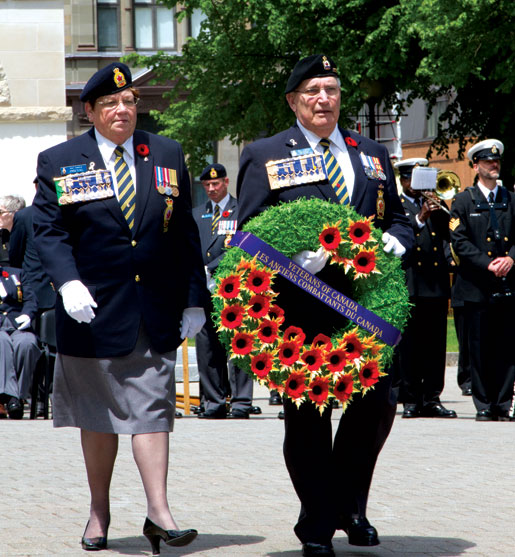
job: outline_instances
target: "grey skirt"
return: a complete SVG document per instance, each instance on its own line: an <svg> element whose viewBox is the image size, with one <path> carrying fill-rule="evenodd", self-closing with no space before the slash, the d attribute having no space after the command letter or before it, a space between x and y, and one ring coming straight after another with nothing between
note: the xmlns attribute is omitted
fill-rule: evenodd
<svg viewBox="0 0 515 557"><path fill-rule="evenodd" d="M107 358L83 358L58 354L55 366L52 401L53 427L76 427L86 430L105 433L133 434L169 431L173 431L176 394L174 369L176 361L176 351L160 354L151 347L147 336L141 327L135 350L127 356Z"/></svg>

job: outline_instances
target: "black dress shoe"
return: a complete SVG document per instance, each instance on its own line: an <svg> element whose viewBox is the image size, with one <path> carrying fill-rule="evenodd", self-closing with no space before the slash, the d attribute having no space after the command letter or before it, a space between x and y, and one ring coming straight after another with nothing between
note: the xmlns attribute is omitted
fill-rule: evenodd
<svg viewBox="0 0 515 557"><path fill-rule="evenodd" d="M416 404L405 404L402 416L402 418L415 418L420 417L420 412Z"/></svg>
<svg viewBox="0 0 515 557"><path fill-rule="evenodd" d="M319 557L323 556L328 557L334 557L335 555L332 545L319 544L315 543L304 543L302 547L302 556L307 557L317 556Z"/></svg>
<svg viewBox="0 0 515 557"><path fill-rule="evenodd" d="M284 411L280 411L278 414L278 419L285 419L285 416Z"/></svg>
<svg viewBox="0 0 515 557"><path fill-rule="evenodd" d="M269 399L269 405L282 405L282 398L280 394L276 391L271 391Z"/></svg>
<svg viewBox="0 0 515 557"><path fill-rule="evenodd" d="M509 411L505 410L499 410L496 414L498 421L510 421L510 418Z"/></svg>
<svg viewBox="0 0 515 557"><path fill-rule="evenodd" d="M247 411L239 409L233 409L228 415L227 417L231 419L248 419L249 417L249 411Z"/></svg>
<svg viewBox="0 0 515 557"><path fill-rule="evenodd" d="M7 404L7 411L10 419L22 420L24 412L24 408L23 404L19 399L15 397L11 397Z"/></svg>
<svg viewBox="0 0 515 557"><path fill-rule="evenodd" d="M441 404L431 404L433 405L428 405L423 408L421 413L422 417L448 418L457 418L457 413L453 410L447 409Z"/></svg>
<svg viewBox="0 0 515 557"><path fill-rule="evenodd" d="M263 414L262 413L262 411L260 407L258 406L251 406L249 410L249 413L255 415Z"/></svg>
<svg viewBox="0 0 515 557"><path fill-rule="evenodd" d="M359 546L374 546L380 543L376 529L371 525L366 517L361 517L348 520L343 520L341 529L342 529L347 533L349 544Z"/></svg>
<svg viewBox="0 0 515 557"><path fill-rule="evenodd" d="M475 420L478 421L495 421L496 419L492 413L489 409L484 409L477 412Z"/></svg>
<svg viewBox="0 0 515 557"><path fill-rule="evenodd" d="M204 412L198 414L197 417L201 419L225 419L227 416L227 412L225 408L217 410L208 410Z"/></svg>
<svg viewBox="0 0 515 557"><path fill-rule="evenodd" d="M152 555L160 555L160 541L163 540L166 545L173 546L184 546L189 544L197 537L198 533L196 529L178 530L165 530L154 523L147 517L144 524L143 533L150 543L152 548Z"/></svg>
<svg viewBox="0 0 515 557"><path fill-rule="evenodd" d="M472 389L470 387L462 389L462 395L465 396L472 396Z"/></svg>

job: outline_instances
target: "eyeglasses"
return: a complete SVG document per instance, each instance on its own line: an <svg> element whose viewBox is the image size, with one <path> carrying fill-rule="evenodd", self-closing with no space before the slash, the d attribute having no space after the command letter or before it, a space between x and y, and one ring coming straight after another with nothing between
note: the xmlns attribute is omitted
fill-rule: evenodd
<svg viewBox="0 0 515 557"><path fill-rule="evenodd" d="M0 210L0 215L5 215L10 214L13 212L11 211Z"/></svg>
<svg viewBox="0 0 515 557"><path fill-rule="evenodd" d="M109 110L117 108L120 103L124 105L127 108L131 108L135 107L138 103L140 99L138 98L134 98L132 99L124 99L116 100L112 99L103 101L97 101L97 105L98 104Z"/></svg>
<svg viewBox="0 0 515 557"><path fill-rule="evenodd" d="M330 87L321 88L315 87L309 88L303 91L297 90L295 91L313 98L319 96L323 90L328 97L335 97L340 93L340 88L335 86L328 86Z"/></svg>

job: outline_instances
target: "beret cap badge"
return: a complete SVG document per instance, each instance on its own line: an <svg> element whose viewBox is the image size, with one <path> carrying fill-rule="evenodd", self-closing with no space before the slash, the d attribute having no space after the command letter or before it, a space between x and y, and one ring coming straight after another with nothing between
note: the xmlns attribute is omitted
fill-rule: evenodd
<svg viewBox="0 0 515 557"><path fill-rule="evenodd" d="M210 174L211 178L216 178L217 176L217 172L215 168L213 168L210 170Z"/></svg>
<svg viewBox="0 0 515 557"><path fill-rule="evenodd" d="M322 61L324 69L328 71L331 69L331 65L326 56L323 56Z"/></svg>
<svg viewBox="0 0 515 557"><path fill-rule="evenodd" d="M114 77L114 81L117 87L120 88L126 86L127 83L124 75L117 66L113 69Z"/></svg>

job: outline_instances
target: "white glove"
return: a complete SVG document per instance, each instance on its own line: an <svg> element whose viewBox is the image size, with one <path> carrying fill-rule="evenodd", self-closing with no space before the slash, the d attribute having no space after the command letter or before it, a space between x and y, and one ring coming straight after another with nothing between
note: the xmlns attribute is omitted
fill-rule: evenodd
<svg viewBox="0 0 515 557"><path fill-rule="evenodd" d="M80 323L82 322L89 323L96 316L92 308L97 308L97 304L91 296L86 286L80 280L73 280L64 284L59 291L62 297L64 307L68 315Z"/></svg>
<svg viewBox="0 0 515 557"><path fill-rule="evenodd" d="M199 307L190 307L192 308L187 308L183 311L182 320L182 325L180 334L181 338L193 338L200 332L206 321L204 309Z"/></svg>
<svg viewBox="0 0 515 557"><path fill-rule="evenodd" d="M206 280L207 287L210 293L214 291L216 283L209 270L207 266L205 266Z"/></svg>
<svg viewBox="0 0 515 557"><path fill-rule="evenodd" d="M384 248L383 248L386 253L390 253L393 249L393 254L398 257L401 257L406 251L406 249L396 237L392 235L385 231L382 236L382 240L385 244Z"/></svg>
<svg viewBox="0 0 515 557"><path fill-rule="evenodd" d="M18 325L17 329L19 330L23 330L29 327L31 323L31 319L28 315L24 314L22 314L16 318L15 317L15 321Z"/></svg>
<svg viewBox="0 0 515 557"><path fill-rule="evenodd" d="M330 254L326 252L322 246L316 252L305 250L298 253L293 256L292 259L294 261L300 266L311 273L315 274L324 268L325 265Z"/></svg>

